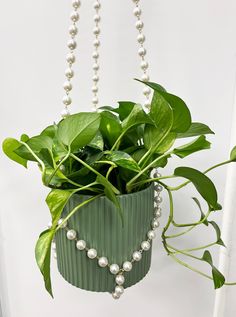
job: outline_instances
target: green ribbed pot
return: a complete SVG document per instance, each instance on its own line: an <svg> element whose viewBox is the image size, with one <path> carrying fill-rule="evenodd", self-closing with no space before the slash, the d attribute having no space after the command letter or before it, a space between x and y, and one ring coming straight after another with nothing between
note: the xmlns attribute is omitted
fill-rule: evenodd
<svg viewBox="0 0 236 317"><path fill-rule="evenodd" d="M74 215L69 220L68 227L77 231L79 238L85 240L88 246L96 249L99 256L106 256L110 264L116 263L122 268L122 263L126 260L131 260L133 251L140 249L140 243L147 239L146 234L150 230L150 226L153 216L153 185L142 191L130 194L117 196L124 214L124 227L122 227L120 218L115 206L105 197L101 197L84 206ZM57 257L58 269L62 276L71 284L82 289L100 292L113 292L115 285L115 278L109 271L109 267L103 268L98 266L97 260L92 260L88 258L85 251L80 251L76 249L75 241L71 241L66 238L66 230L63 229L58 231L56 235ZM133 264L133 268L129 273L125 273L125 288L135 284L143 278L149 270L151 262L151 249L143 253L142 260ZM63 218L76 206L91 197L77 194L72 197L63 211Z"/></svg>

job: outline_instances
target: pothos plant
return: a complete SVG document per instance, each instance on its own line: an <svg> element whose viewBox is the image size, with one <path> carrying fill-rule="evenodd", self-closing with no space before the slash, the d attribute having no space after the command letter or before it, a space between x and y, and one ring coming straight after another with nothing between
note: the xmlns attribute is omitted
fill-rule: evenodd
<svg viewBox="0 0 236 317"><path fill-rule="evenodd" d="M117 107L104 106L100 108L98 112L83 112L72 115L55 124L46 127L39 135L30 137L24 133L19 140L11 138L4 139L3 150L9 158L26 167L29 160L37 163L41 172L43 184L51 189L46 199L51 214L52 222L51 228L41 233L35 248L36 261L44 278L46 290L52 295L52 291L50 275L50 266L51 244L56 233L70 217L80 210L84 205L104 195L115 204L121 221L124 225L122 210L117 199L117 195L140 191L148 186L153 182L159 183L168 193L170 207L168 220L162 232L162 243L168 255L178 263L212 280L216 289L226 285L231 285L235 283L227 283L221 272L214 266L212 256L208 249L215 245L225 246L221 236L221 232L217 224L209 219L213 212L223 209L218 201L217 192L213 183L206 174L213 169L232 162L236 162L236 147L232 150L229 158L225 161L215 165L202 172L194 168L182 166L175 169L172 175L155 178L150 177L151 171L155 168L163 168L168 164L168 160L176 156L182 159L198 151L210 149L210 142L206 140L206 135L215 133L206 125L198 122L192 122L190 111L183 100L167 91L161 86L155 83L144 83L154 90L149 114L145 112L141 105L131 102L119 102ZM199 195L206 203L208 207L205 212L201 206L199 199L195 197L193 199L200 212L199 220L192 223L177 223L174 214L173 193L191 183L194 185ZM202 246L185 249L175 246L171 241L176 238L184 235L202 225L213 227L216 233L215 241ZM63 209L71 197L76 194L90 194L89 198L71 210L63 221L59 222ZM208 275L191 266L177 256L182 255L201 261L206 262L211 266L212 276ZM166 180L178 178L186 180L175 188L166 184ZM183 231L170 235L168 230L172 227L182 228ZM183 145L175 147L175 140L184 140ZM196 256L195 251L203 251L202 255ZM191 142L185 141L191 137Z"/></svg>

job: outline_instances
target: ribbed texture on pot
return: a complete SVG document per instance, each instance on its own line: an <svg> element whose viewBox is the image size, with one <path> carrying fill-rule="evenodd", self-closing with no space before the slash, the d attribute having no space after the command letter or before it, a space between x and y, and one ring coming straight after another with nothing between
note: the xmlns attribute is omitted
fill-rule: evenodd
<svg viewBox="0 0 236 317"><path fill-rule="evenodd" d="M98 251L98 255L107 257L110 264L117 263L121 268L124 261L131 260L133 251L138 250L142 241L147 239L146 235L150 227L151 221L153 217L153 186L150 187L140 192L118 196L124 215L124 227L122 227L120 217L114 205L105 197L101 197L86 205L79 210L68 222L68 227L77 231L79 238L85 240L90 248L94 248ZM92 260L87 257L86 252L77 250L75 242L67 240L65 230L61 229L56 235L57 257L58 268L60 273L68 282L77 287L87 290L101 292L113 292L115 284L115 278L109 271L109 267L103 268L98 266L97 260ZM142 260L133 264L133 268L129 273L125 273L125 283L124 287L128 287L140 281L147 273L150 267L151 259L151 249L143 253ZM70 200L65 209L63 215L64 216L82 201L86 200L91 196L74 195Z"/></svg>

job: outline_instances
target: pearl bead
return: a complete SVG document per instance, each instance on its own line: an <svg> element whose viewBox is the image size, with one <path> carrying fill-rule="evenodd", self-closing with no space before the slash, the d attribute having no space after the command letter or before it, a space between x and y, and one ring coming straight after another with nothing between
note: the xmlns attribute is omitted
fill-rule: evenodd
<svg viewBox="0 0 236 317"><path fill-rule="evenodd" d="M147 100L146 102L145 100L144 106L145 108L150 109L151 108L151 104L149 100Z"/></svg>
<svg viewBox="0 0 236 317"><path fill-rule="evenodd" d="M118 285L123 285L125 281L125 279L123 275L121 274L120 274L116 276L115 280Z"/></svg>
<svg viewBox="0 0 236 317"><path fill-rule="evenodd" d="M66 77L70 79L74 76L74 73L72 69L71 68L67 68L65 72Z"/></svg>
<svg viewBox="0 0 236 317"><path fill-rule="evenodd" d="M137 38L137 41L141 44L143 44L145 41L145 36L143 34L139 34Z"/></svg>
<svg viewBox="0 0 236 317"><path fill-rule="evenodd" d="M100 267L106 267L108 264L108 259L105 257L101 257L100 259L99 257L98 263Z"/></svg>
<svg viewBox="0 0 236 317"><path fill-rule="evenodd" d="M135 251L133 254L133 256L132 256L134 261L140 261L142 257L142 255L139 251Z"/></svg>
<svg viewBox="0 0 236 317"><path fill-rule="evenodd" d="M72 240L74 240L76 238L77 234L75 230L71 229L72 230L67 231L67 239Z"/></svg>
<svg viewBox="0 0 236 317"><path fill-rule="evenodd" d="M94 59L98 59L99 57L99 53L96 51L94 51L92 55L92 56Z"/></svg>
<svg viewBox="0 0 236 317"><path fill-rule="evenodd" d="M94 75L93 77L93 81L96 82L100 81L99 80L99 76L98 75Z"/></svg>
<svg viewBox="0 0 236 317"><path fill-rule="evenodd" d="M149 87L145 87L143 90L143 94L147 96L149 96L151 93L151 89Z"/></svg>
<svg viewBox="0 0 236 317"><path fill-rule="evenodd" d="M79 15L77 11L73 11L75 12L72 12L71 16L71 20L74 22L77 22L79 19Z"/></svg>
<svg viewBox="0 0 236 317"><path fill-rule="evenodd" d="M96 47L100 46L100 41L101 40L95 39L93 43L94 46Z"/></svg>
<svg viewBox="0 0 236 317"><path fill-rule="evenodd" d="M142 48L139 48L138 52L139 56L144 57L146 54L146 49L144 47L140 47Z"/></svg>
<svg viewBox="0 0 236 317"><path fill-rule="evenodd" d="M127 261L123 263L123 267L124 271L128 272L131 271L132 267L132 263L128 261Z"/></svg>
<svg viewBox="0 0 236 317"><path fill-rule="evenodd" d="M149 65L147 61L142 61L140 65L142 70L147 70Z"/></svg>
<svg viewBox="0 0 236 317"><path fill-rule="evenodd" d="M149 242L148 241L144 241L141 243L141 247L144 251L148 251L149 250L151 246Z"/></svg>
<svg viewBox="0 0 236 317"><path fill-rule="evenodd" d="M142 21L140 21L140 20L136 22L136 27L139 31L140 30L142 29L144 25Z"/></svg>
<svg viewBox="0 0 236 317"><path fill-rule="evenodd" d="M160 224L158 220L156 218L152 221L152 225L153 229L154 229L158 228Z"/></svg>
<svg viewBox="0 0 236 317"><path fill-rule="evenodd" d="M68 95L65 95L63 98L63 103L68 106L69 105L71 104L72 100Z"/></svg>
<svg viewBox="0 0 236 317"><path fill-rule="evenodd" d="M119 295L120 296L124 293L124 289L123 286L119 285L115 287L115 293Z"/></svg>
<svg viewBox="0 0 236 317"><path fill-rule="evenodd" d="M157 192L161 192L163 190L163 186L162 186L158 184L154 186L154 188Z"/></svg>
<svg viewBox="0 0 236 317"><path fill-rule="evenodd" d="M139 17L141 14L142 13L140 8L138 7L136 7L133 12L135 16Z"/></svg>
<svg viewBox="0 0 236 317"><path fill-rule="evenodd" d="M63 87L66 91L70 91L72 89L72 85L71 82L67 81L66 81L63 86Z"/></svg>
<svg viewBox="0 0 236 317"><path fill-rule="evenodd" d="M152 230L150 230L147 235L150 240L151 238L151 240L155 238L156 237L156 233Z"/></svg>
<svg viewBox="0 0 236 317"><path fill-rule="evenodd" d="M52 242L52 250L56 250L56 243L54 242Z"/></svg>
<svg viewBox="0 0 236 317"><path fill-rule="evenodd" d="M72 2L72 6L76 9L80 7L81 3L80 0L73 0Z"/></svg>
<svg viewBox="0 0 236 317"><path fill-rule="evenodd" d="M95 10L96 8L96 10L100 8L101 5L100 4L97 0L96 2L94 2L93 6Z"/></svg>
<svg viewBox="0 0 236 317"><path fill-rule="evenodd" d="M69 49L74 50L76 48L77 44L75 41L76 40L71 39L67 42L69 43L67 44Z"/></svg>
<svg viewBox="0 0 236 317"><path fill-rule="evenodd" d="M99 66L96 62L94 65L93 63L93 69L94 71L98 71L99 70Z"/></svg>
<svg viewBox="0 0 236 317"><path fill-rule="evenodd" d="M161 176L162 175L158 172L155 172L153 175L154 178L160 178Z"/></svg>
<svg viewBox="0 0 236 317"><path fill-rule="evenodd" d="M94 249L89 249L87 252L87 256L91 259L97 258L96 257L97 255L97 251Z"/></svg>
<svg viewBox="0 0 236 317"><path fill-rule="evenodd" d="M142 77L142 81L147 82L148 82L150 78L149 79L149 75L145 74L143 74Z"/></svg>
<svg viewBox="0 0 236 317"><path fill-rule="evenodd" d="M66 58L67 62L73 64L75 61L75 55L71 53L69 53Z"/></svg>
<svg viewBox="0 0 236 317"><path fill-rule="evenodd" d="M60 220L59 218L58 225L62 225L60 224L65 220L61 218ZM67 224L67 221L64 223L63 224L61 227L62 228L66 228Z"/></svg>
<svg viewBox="0 0 236 317"><path fill-rule="evenodd" d="M98 91L98 87L97 86L93 86L92 88L92 92L97 93Z"/></svg>
<svg viewBox="0 0 236 317"><path fill-rule="evenodd" d="M95 35L99 35L100 33L100 28L99 27L95 27L93 30L93 34Z"/></svg>
<svg viewBox="0 0 236 317"><path fill-rule="evenodd" d="M110 272L113 274L117 274L119 271L120 270L118 265L116 264L111 264L110 267Z"/></svg>
<svg viewBox="0 0 236 317"><path fill-rule="evenodd" d="M94 20L97 24L101 19L100 15L96 14L95 16L94 14Z"/></svg>
<svg viewBox="0 0 236 317"><path fill-rule="evenodd" d="M99 101L97 97L95 97L92 99L92 103L96 105L96 103L97 105Z"/></svg>
<svg viewBox="0 0 236 317"><path fill-rule="evenodd" d="M162 199L163 200L161 196L155 196L154 199L154 201L158 204L162 203Z"/></svg>
<svg viewBox="0 0 236 317"><path fill-rule="evenodd" d="M70 113L68 109L66 108L67 109L63 109L61 112L61 117L64 119L68 117L69 115L70 117Z"/></svg>
<svg viewBox="0 0 236 317"><path fill-rule="evenodd" d="M69 33L73 36L75 36L77 34L78 30L77 26L75 25L71 25L69 28Z"/></svg>
<svg viewBox="0 0 236 317"><path fill-rule="evenodd" d="M156 217L159 218L160 218L162 214L161 209L162 208L157 208L154 212Z"/></svg>
<svg viewBox="0 0 236 317"><path fill-rule="evenodd" d="M113 299L119 299L120 298L120 294L119 296L116 292L113 292L112 295Z"/></svg>
<svg viewBox="0 0 236 317"><path fill-rule="evenodd" d="M86 242L83 240L78 240L76 244L77 249L80 250L84 250L86 247Z"/></svg>

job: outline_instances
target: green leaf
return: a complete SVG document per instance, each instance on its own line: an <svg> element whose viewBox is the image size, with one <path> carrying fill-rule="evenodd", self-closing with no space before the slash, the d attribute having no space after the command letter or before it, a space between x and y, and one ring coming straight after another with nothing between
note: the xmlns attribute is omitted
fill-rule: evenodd
<svg viewBox="0 0 236 317"><path fill-rule="evenodd" d="M234 162L236 162L236 145L232 150L230 154L230 160Z"/></svg>
<svg viewBox="0 0 236 317"><path fill-rule="evenodd" d="M120 123L117 117L111 113L107 111L103 111L102 113L101 111L101 117L100 130L105 141L107 141L109 146L112 147L112 146L120 135L122 130L121 124Z"/></svg>
<svg viewBox="0 0 236 317"><path fill-rule="evenodd" d="M210 134L214 134L214 132L206 125L202 123L194 122L192 122L188 130L182 133L178 133L177 136L177 138L185 138L197 136L202 135Z"/></svg>
<svg viewBox="0 0 236 317"><path fill-rule="evenodd" d="M57 136L59 140L65 145L69 147L70 145L72 153L77 150L80 149L92 141L96 134L99 128L100 122L100 114L96 113L87 113L83 112L85 113L80 113L72 115L61 121L58 126Z"/></svg>
<svg viewBox="0 0 236 317"><path fill-rule="evenodd" d="M110 106L107 106L101 107L98 109L106 110L110 111L119 115L119 119L122 121L130 114L133 109L135 103L128 101L122 101L118 102L119 106L118 108L114 108Z"/></svg>
<svg viewBox="0 0 236 317"><path fill-rule="evenodd" d="M208 225L208 220L204 218L207 217L206 216L202 209L201 205L199 201L196 197L192 197L192 198L197 205L200 211L201 215L200 221L202 221L204 219L205 219L203 222L203 225L204 223L207 227Z"/></svg>
<svg viewBox="0 0 236 317"><path fill-rule="evenodd" d="M96 181L100 184L104 186L104 192L107 198L114 203L115 207L116 206L121 219L123 225L124 220L123 213L119 202L116 195L115 194L111 185L108 180L105 177L99 176L98 175Z"/></svg>
<svg viewBox="0 0 236 317"><path fill-rule="evenodd" d="M16 155L15 150L19 148L21 145L21 143L17 140L13 138L8 138L4 140L2 146L3 152L12 160L20 164L26 168L27 168L27 160L23 158L17 154Z"/></svg>
<svg viewBox="0 0 236 317"><path fill-rule="evenodd" d="M176 176L183 177L191 181L199 193L213 209L218 208L217 197L217 192L215 187L213 183L206 175L195 169L188 167L179 167L175 169L174 174Z"/></svg>
<svg viewBox="0 0 236 317"><path fill-rule="evenodd" d="M216 222L212 221L210 221L208 222L212 225L215 230L217 238L216 243L219 245L226 247L222 239L221 238L221 231L219 227Z"/></svg>
<svg viewBox="0 0 236 317"><path fill-rule="evenodd" d="M140 168L136 161L128 154L124 152L120 151L113 151L112 154L108 155L107 158L109 160L113 162L117 165L122 167L133 171L138 172L140 171Z"/></svg>
<svg viewBox="0 0 236 317"><path fill-rule="evenodd" d="M150 116L155 123L155 126L149 125L145 125L144 136L144 144L147 149L151 149L152 153L159 153L163 143L167 139L169 144L173 144L173 139L176 137L172 134L168 137L172 128L173 122L173 112L170 107L166 101L162 96L155 92L152 100L150 112ZM168 144L167 147L168 149Z"/></svg>
<svg viewBox="0 0 236 317"><path fill-rule="evenodd" d="M213 265L213 262L212 257L209 251L207 250L206 250L203 255L202 260L203 261L207 262L212 268L212 275L214 283L215 289L221 288L224 284L225 282L225 278L221 272Z"/></svg>
<svg viewBox="0 0 236 317"><path fill-rule="evenodd" d="M55 234L55 230L47 230L43 232L42 232L36 244L35 251L35 255L36 261L41 272L44 278L45 287L49 294L53 297L51 282L50 271L51 249L51 245Z"/></svg>
<svg viewBox="0 0 236 317"><path fill-rule="evenodd" d="M51 138L45 135L39 135L29 139L26 143L34 153L38 156L42 149L47 149L51 152L52 150L53 142ZM31 154L25 145L21 145L20 147L15 150L15 153L27 160L33 161L37 161L35 157Z"/></svg>
<svg viewBox="0 0 236 317"><path fill-rule="evenodd" d="M104 144L102 134L101 135L100 131L98 131L95 136L92 140L88 145L90 147L101 150L102 152L104 148Z"/></svg>
<svg viewBox="0 0 236 317"><path fill-rule="evenodd" d="M183 158L198 151L211 148L210 147L211 143L207 141L205 136L202 135L193 141L180 147L174 149L173 152L173 153L181 158Z"/></svg>
<svg viewBox="0 0 236 317"><path fill-rule="evenodd" d="M146 85L152 88L157 93L163 97L168 103L172 109L173 111L173 121L172 132L178 132L176 133L184 132L188 130L191 124L191 115L189 110L187 106L183 100L177 96L176 96L165 91L165 89L161 86L155 83L149 82L142 82Z"/></svg>
<svg viewBox="0 0 236 317"><path fill-rule="evenodd" d="M49 208L51 214L53 226L53 228L56 228L58 221L60 218L63 210L65 206L69 200L72 195L73 195L75 191L69 190L67 190L53 189L48 195L46 199L46 202Z"/></svg>
<svg viewBox="0 0 236 317"><path fill-rule="evenodd" d="M47 136L51 138L52 139L54 139L56 135L57 130L58 128L56 124L52 124L54 125L51 125L45 128L41 133L41 135Z"/></svg>
<svg viewBox="0 0 236 317"><path fill-rule="evenodd" d="M129 130L131 128L137 125L146 124L154 125L154 123L150 116L147 114L146 114L141 105L135 104L132 110L129 115L122 123L123 132L125 132Z"/></svg>

